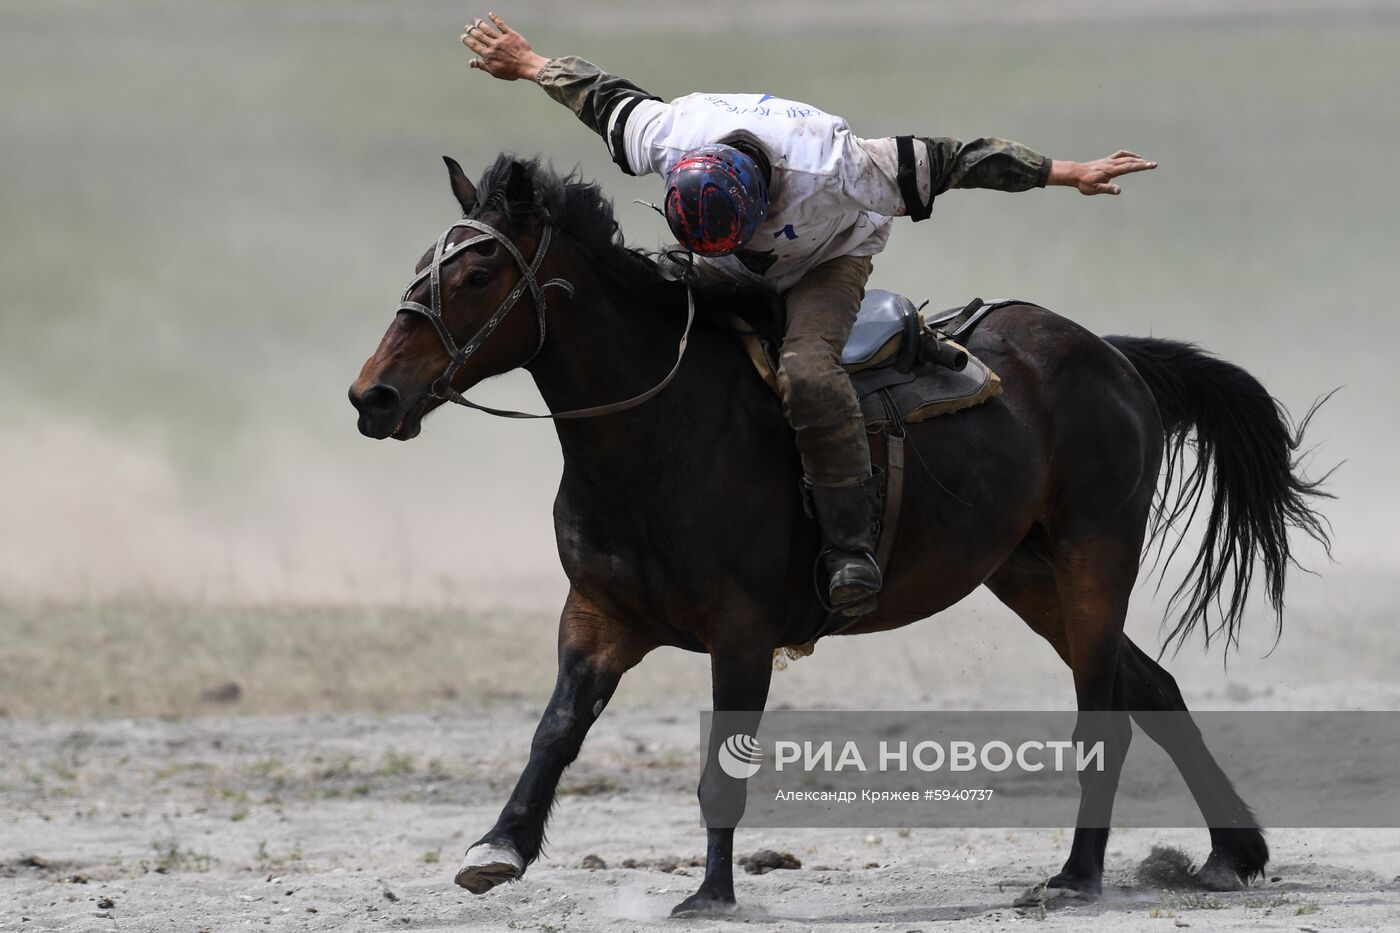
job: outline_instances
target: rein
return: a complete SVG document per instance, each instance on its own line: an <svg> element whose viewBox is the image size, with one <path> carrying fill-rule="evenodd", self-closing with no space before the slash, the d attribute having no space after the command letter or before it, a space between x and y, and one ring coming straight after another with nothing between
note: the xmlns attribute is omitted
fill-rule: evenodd
<svg viewBox="0 0 1400 933"><path fill-rule="evenodd" d="M674 365L661 381L641 394L617 402L562 412L537 414L493 408L474 403L452 388L451 381L458 369L485 341L507 315L528 288L536 306L539 336L535 350L520 366L526 365L538 355L546 339L546 288L558 287L572 297L575 291L573 285L562 277L540 282L537 274L551 242L552 226L546 223L533 260L527 261L516 245L501 231L478 220L463 218L452 225L438 238L431 263L411 280L403 294L397 311L409 311L426 317L433 325L449 357L448 366L429 388L430 396L499 417L518 419L542 419L559 420L598 417L634 408L650 400L666 388L677 374L686 350L695 312L693 292L687 287L687 319L678 347ZM508 250L521 270L520 279L493 313L466 343L458 345L450 332L442 313L441 270L444 263L472 246L493 239ZM409 300L409 295L426 277L429 281L431 306ZM480 231L464 241L448 246L448 241L455 230L463 227Z"/></svg>

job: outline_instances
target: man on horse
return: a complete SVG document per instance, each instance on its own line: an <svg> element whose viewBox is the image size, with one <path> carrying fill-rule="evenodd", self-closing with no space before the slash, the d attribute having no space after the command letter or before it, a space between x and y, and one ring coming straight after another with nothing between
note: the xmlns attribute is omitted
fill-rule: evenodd
<svg viewBox="0 0 1400 933"><path fill-rule="evenodd" d="M795 435L814 510L827 545L823 552L831 607L845 616L869 613L883 582L873 551L876 493L859 401L839 359L858 313L874 256L885 247L895 215L926 220L937 196L952 188L980 188L1016 192L1049 185L1073 186L1085 195L1121 193L1116 177L1157 167L1128 150L1088 163L1050 159L1018 143L988 137L965 142L949 137L859 138L843 120L809 105L764 94L694 93L668 103L578 57L544 58L493 12L489 22L475 19L460 40L478 56L470 65L502 80L533 80L603 138L616 165L628 175L661 174L665 179L664 213L672 233L696 258L695 273L769 290L782 296L787 314L778 375L784 410Z"/></svg>

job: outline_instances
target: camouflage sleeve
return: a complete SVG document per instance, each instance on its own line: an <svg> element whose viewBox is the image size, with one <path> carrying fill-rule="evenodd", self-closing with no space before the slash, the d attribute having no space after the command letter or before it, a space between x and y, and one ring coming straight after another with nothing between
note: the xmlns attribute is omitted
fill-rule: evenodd
<svg viewBox="0 0 1400 933"><path fill-rule="evenodd" d="M660 100L624 78L609 74L588 61L574 55L550 60L540 71L538 81L550 97L572 110L584 124L603 138L616 164L628 174L634 174L627 162L623 140L627 118L639 102L646 100Z"/></svg>
<svg viewBox="0 0 1400 933"><path fill-rule="evenodd" d="M980 138L965 144L956 139L902 136L873 139L854 138L837 176L844 196L861 207L886 216L907 216L916 222L930 217L935 198L951 188L985 188L1013 192L1046 185L1053 162L1019 143L993 138Z"/></svg>
<svg viewBox="0 0 1400 933"><path fill-rule="evenodd" d="M966 143L953 137L921 138L928 149L933 196L952 188L978 188L1017 192L1044 186L1049 178L1052 160L1019 143L997 138L978 138Z"/></svg>

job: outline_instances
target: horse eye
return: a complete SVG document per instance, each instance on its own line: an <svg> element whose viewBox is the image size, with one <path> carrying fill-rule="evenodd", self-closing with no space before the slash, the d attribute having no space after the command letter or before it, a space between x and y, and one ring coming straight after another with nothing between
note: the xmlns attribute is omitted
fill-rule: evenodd
<svg viewBox="0 0 1400 933"><path fill-rule="evenodd" d="M467 276L467 285L478 288L483 287L490 282L492 276L490 272L484 269L475 269Z"/></svg>

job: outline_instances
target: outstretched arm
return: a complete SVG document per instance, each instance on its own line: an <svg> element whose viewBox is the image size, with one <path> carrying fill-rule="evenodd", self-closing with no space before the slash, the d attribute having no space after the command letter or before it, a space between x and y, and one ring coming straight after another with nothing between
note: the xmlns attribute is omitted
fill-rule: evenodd
<svg viewBox="0 0 1400 933"><path fill-rule="evenodd" d="M536 53L525 38L506 24L497 14L491 12L489 24L478 17L461 37L462 43L479 55L469 66L503 80L525 79L540 84L549 96L570 109L589 128L603 137L617 165L630 175L635 170L628 163L623 139L627 119L639 102L646 100L660 100L624 78L609 74L583 59L572 56L549 59Z"/></svg>
<svg viewBox="0 0 1400 933"><path fill-rule="evenodd" d="M1047 185L1076 187L1084 195L1121 194L1121 188L1111 180L1125 174L1154 169L1156 165L1129 151L1121 150L1106 158L1084 163L1049 159L1018 143L999 139L982 138L964 144L957 139L945 138L925 139L931 159L933 190L935 196L950 188L987 188L1006 191L1019 191Z"/></svg>
<svg viewBox="0 0 1400 933"><path fill-rule="evenodd" d="M1050 185L1075 187L1084 194L1119 194L1121 189L1113 180L1123 175L1157 168L1156 164L1123 149L1104 159L1084 163L1050 159L1019 143L997 138L978 138L965 143L955 138L902 137L879 139L858 139L856 151L843 167L843 180L848 196L866 208L885 215L907 215L918 221L929 216L934 199L951 188L978 188L1014 192Z"/></svg>

